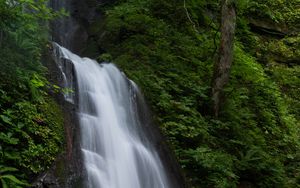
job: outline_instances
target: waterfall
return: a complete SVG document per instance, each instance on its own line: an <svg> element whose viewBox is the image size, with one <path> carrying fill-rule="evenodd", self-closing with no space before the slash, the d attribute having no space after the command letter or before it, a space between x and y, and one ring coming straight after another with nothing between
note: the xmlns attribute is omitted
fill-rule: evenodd
<svg viewBox="0 0 300 188"><path fill-rule="evenodd" d="M82 58L74 54L65 48L54 43L55 59L63 72L63 63L67 61L72 63L74 70L77 84L76 91L78 107L78 116L81 133L81 147L84 163L84 167L87 173L84 187L91 188L167 188L172 187L162 162L149 137L149 133L146 131L144 122L148 122L143 118L148 118L145 104L138 88L135 83L127 78L114 64L108 63L99 64L94 60L87 58ZM70 95L65 95L66 100L70 100ZM66 80L65 87L71 81Z"/></svg>

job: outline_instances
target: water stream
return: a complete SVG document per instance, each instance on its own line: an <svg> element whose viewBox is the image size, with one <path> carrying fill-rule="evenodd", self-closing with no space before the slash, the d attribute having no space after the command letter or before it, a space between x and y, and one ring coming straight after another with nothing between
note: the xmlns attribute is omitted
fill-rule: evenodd
<svg viewBox="0 0 300 188"><path fill-rule="evenodd" d="M87 176L84 187L93 188L167 188L171 187L161 160L157 152L154 148L143 127L143 117L148 117L139 114L147 113L142 109L145 109L145 103L141 102L141 95L138 88L135 83L127 78L115 65L106 63L102 64L88 58L82 58L74 54L65 48L54 43L54 48L56 56L56 61L63 71L63 63L66 59L73 64L77 85L78 111L81 133L81 148L84 161L84 167L87 173ZM69 94L65 94L66 100L73 101L74 96ZM65 86L70 86L70 82L65 75Z"/></svg>

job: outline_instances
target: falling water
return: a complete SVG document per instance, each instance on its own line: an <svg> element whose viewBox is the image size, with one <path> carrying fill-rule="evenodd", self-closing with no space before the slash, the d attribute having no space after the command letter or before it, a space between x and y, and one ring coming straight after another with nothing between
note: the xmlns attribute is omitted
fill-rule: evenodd
<svg viewBox="0 0 300 188"><path fill-rule="evenodd" d="M93 188L166 188L171 187L169 183L162 163L157 153L148 138L142 123L144 121L139 114L143 113L144 103L139 102L138 98L141 96L136 85L130 80L112 64L100 64L93 60L88 58L81 58L55 43L54 48L56 52L56 58L58 65L67 60L72 62L75 70L75 76L77 80L78 98L78 114L80 123L81 135L81 148L84 160L84 165L87 172L86 187Z"/></svg>

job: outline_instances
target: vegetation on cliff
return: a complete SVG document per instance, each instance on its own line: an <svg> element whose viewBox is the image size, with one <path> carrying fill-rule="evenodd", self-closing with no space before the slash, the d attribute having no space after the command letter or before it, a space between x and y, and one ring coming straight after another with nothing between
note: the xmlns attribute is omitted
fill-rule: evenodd
<svg viewBox="0 0 300 188"><path fill-rule="evenodd" d="M212 111L211 86L213 71L213 66L217 59L220 36L220 2L216 0L203 1L199 0L172 1L160 0L135 0L123 1L119 0L115 4L104 7L106 14L106 22L102 24L96 22L90 25L90 43L103 51L98 60L112 60L132 79L141 87L154 112L156 120L167 137L177 156L189 182L194 187L298 187L300 182L299 117L299 48L299 1L264 0L232 1L237 11L237 21L234 50L234 58L229 81L224 90L223 105L218 118L214 117Z"/></svg>
<svg viewBox="0 0 300 188"><path fill-rule="evenodd" d="M45 22L49 19L54 17L57 13L51 13L51 10L46 7L45 1L30 1L0 0L0 65L1 69L0 74L0 181L1 179L0 187L7 188L27 186L30 181L39 173L45 171L55 159L58 153L62 148L64 142L62 114L58 105L47 92L53 87L46 79L46 70L41 63L42 61L42 52L46 46L47 38L47 30Z"/></svg>
<svg viewBox="0 0 300 188"><path fill-rule="evenodd" d="M299 139L300 105L300 69L299 65L300 55L300 20L299 0L228 0L227 3L232 3L237 12L236 26L233 51L233 60L229 81L223 90L222 106L216 119L212 109L211 85L213 77L213 68L218 56L221 35L220 30L221 13L219 0L119 0L104 5L93 0L88 2L94 4L99 12L105 12L105 21L96 19L88 27L89 41L85 53L101 61L113 61L133 80L140 86L154 113L155 120L167 138L179 161L188 182L193 187L300 187L300 143ZM0 0L0 178L2 187L24 187L37 174L48 168L64 144L61 110L47 92L57 88L46 81L47 70L42 65L41 54L46 45L47 35L46 21L59 15L46 7L46 0Z"/></svg>

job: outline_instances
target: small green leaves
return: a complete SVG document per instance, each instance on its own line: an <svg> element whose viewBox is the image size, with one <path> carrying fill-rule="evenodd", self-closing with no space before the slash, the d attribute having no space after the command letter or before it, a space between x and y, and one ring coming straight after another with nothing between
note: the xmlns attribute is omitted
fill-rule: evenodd
<svg viewBox="0 0 300 188"><path fill-rule="evenodd" d="M11 175L0 175L1 180L2 179L6 179L11 181L16 184L22 185L26 185L26 184L17 179L15 176Z"/></svg>
<svg viewBox="0 0 300 188"><path fill-rule="evenodd" d="M37 74L33 74L31 79L30 82L34 87L39 88L43 87L47 84L44 82L46 82L44 78L41 77Z"/></svg>
<svg viewBox="0 0 300 188"><path fill-rule="evenodd" d="M2 132L0 134L0 140L5 143L15 145L19 143L19 139L18 138L14 138L11 136L13 136L11 132L10 132L6 134Z"/></svg>
<svg viewBox="0 0 300 188"><path fill-rule="evenodd" d="M1 183L3 188L16 187L20 187L29 186L29 184L24 182L20 180L15 176L10 173L18 172L18 169L11 167L0 165L0 177Z"/></svg>
<svg viewBox="0 0 300 188"><path fill-rule="evenodd" d="M0 166L0 174L3 174L5 172L14 172L19 170L13 167Z"/></svg>
<svg viewBox="0 0 300 188"><path fill-rule="evenodd" d="M12 124L11 119L8 117L4 115L0 115L0 117L2 120L4 122L8 124Z"/></svg>

